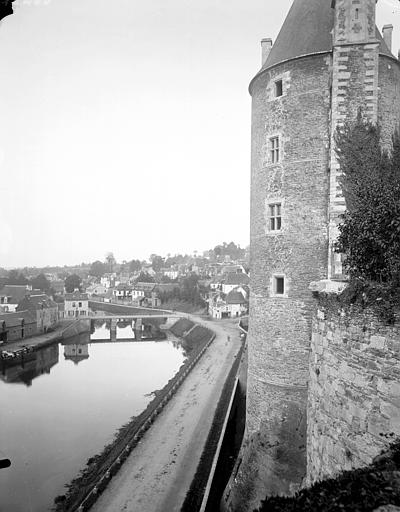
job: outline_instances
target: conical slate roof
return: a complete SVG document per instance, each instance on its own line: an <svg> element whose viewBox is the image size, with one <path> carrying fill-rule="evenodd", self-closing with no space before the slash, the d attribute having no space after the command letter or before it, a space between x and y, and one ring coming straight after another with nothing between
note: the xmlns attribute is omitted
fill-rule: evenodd
<svg viewBox="0 0 400 512"><path fill-rule="evenodd" d="M334 23L334 10L332 7L332 0L294 0L294 1L273 47L262 69L266 69L284 61L312 54L332 51L332 34ZM393 57L383 40L377 29L377 39L381 41L380 53L386 55Z"/></svg>

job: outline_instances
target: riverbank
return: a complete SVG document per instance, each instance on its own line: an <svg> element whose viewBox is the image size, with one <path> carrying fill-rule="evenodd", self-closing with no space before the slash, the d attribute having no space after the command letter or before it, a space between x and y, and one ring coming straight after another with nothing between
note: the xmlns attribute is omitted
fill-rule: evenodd
<svg viewBox="0 0 400 512"><path fill-rule="evenodd" d="M112 510L159 512L172 512L180 510L193 480L211 428L218 402L227 378L241 348L241 341L235 321L227 320L216 322L190 316L190 320L213 331L216 336L213 342L160 414L150 429L146 432L138 445L117 474L112 479L92 509L96 512L106 512Z"/></svg>
<svg viewBox="0 0 400 512"><path fill-rule="evenodd" d="M23 339L4 343L0 346L0 351L9 351L11 352L19 350L25 346L30 346L37 350L39 349L60 341L63 339L64 332L72 326L76 322L75 318L74 320L67 320L61 321L59 325L53 330L46 333Z"/></svg>
<svg viewBox="0 0 400 512"><path fill-rule="evenodd" d="M107 486L110 480L119 470L131 451L135 449L144 435L167 404L174 396L213 341L215 336L212 330L186 319L181 319L176 322L176 330L182 333L182 339L189 343L192 347L186 361L175 375L155 396L142 413L132 419L118 431L113 442L104 448L102 452L88 460L87 465L73 481L67 485L68 491L65 496L60 496L55 499L56 511L88 510L96 501L99 495ZM191 327L188 331L188 321Z"/></svg>

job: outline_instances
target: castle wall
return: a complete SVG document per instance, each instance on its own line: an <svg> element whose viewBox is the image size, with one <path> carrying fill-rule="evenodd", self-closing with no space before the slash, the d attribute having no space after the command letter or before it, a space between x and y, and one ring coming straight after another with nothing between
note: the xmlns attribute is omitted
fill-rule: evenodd
<svg viewBox="0 0 400 512"><path fill-rule="evenodd" d="M275 67L260 75L252 85L253 107L252 131L251 278L247 423L244 457L236 478L240 497L246 495L247 505L242 510L249 510L269 493L291 493L300 486L306 471L306 412L309 346L311 326L312 298L308 290L310 281L326 278L327 258L328 166L330 96L329 91L330 55L319 55L288 62ZM282 229L278 232L271 232L268 227L268 206L270 202L280 202L282 206ZM282 158L278 165L269 161L269 137L280 135ZM285 294L277 297L273 290L273 274L283 275L285 279ZM273 92L274 80L283 79L283 96L275 98ZM233 510L240 511L240 504L235 503Z"/></svg>
<svg viewBox="0 0 400 512"><path fill-rule="evenodd" d="M338 472L367 465L386 447L394 435L400 435L400 324L392 326L386 325L371 312L367 312L353 308L345 313L321 307L313 321L312 338L310 358L310 373L308 407L307 456L307 482L312 483L317 480L334 475Z"/></svg>
<svg viewBox="0 0 400 512"><path fill-rule="evenodd" d="M400 117L400 63L393 60L385 56L380 56L379 61L379 81L378 96L379 100L378 121L382 130L382 141L386 146L390 146L392 134L394 133L395 129L399 129Z"/></svg>

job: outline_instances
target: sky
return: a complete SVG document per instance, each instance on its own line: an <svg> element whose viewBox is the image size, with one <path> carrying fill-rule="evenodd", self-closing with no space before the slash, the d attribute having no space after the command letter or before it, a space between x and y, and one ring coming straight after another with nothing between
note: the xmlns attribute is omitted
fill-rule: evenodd
<svg viewBox="0 0 400 512"><path fill-rule="evenodd" d="M112 251L118 261L148 258L152 252L163 255L207 250L220 243L234 241L244 246L249 243L251 102L247 87L261 65L260 40L266 36L275 39L292 0L111 0L15 0L15 14L2 20L0 33L0 267L67 265L104 259L106 253ZM400 3L396 0L379 0L377 25L394 23L394 55L400 47Z"/></svg>

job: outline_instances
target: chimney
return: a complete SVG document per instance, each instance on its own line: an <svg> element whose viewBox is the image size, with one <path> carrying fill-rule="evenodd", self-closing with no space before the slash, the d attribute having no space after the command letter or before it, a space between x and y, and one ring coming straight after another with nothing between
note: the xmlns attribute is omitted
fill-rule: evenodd
<svg viewBox="0 0 400 512"><path fill-rule="evenodd" d="M392 40L393 26L392 24L388 24L383 26L382 32L383 38L387 46L390 51L392 50Z"/></svg>
<svg viewBox="0 0 400 512"><path fill-rule="evenodd" d="M267 59L272 48L272 39L270 38L265 38L261 40L262 54L262 66L264 65Z"/></svg>

